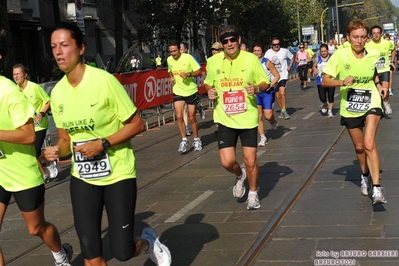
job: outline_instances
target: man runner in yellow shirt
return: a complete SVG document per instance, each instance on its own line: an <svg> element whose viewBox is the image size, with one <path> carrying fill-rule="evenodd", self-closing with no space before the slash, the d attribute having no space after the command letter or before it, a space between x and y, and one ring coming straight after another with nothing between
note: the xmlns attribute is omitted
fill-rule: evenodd
<svg viewBox="0 0 399 266"><path fill-rule="evenodd" d="M170 76L171 84L173 84L173 97L174 105L178 127L181 134L182 140L179 146L178 151L182 153L186 152L189 143L187 138L183 116L185 102L188 106L188 115L191 125L194 137L193 147L194 145L194 151L198 151L202 150L202 143L198 135L198 123L196 119L196 107L199 101L197 84L194 82L194 78L200 76L202 73L200 66L191 55L180 51L180 42L176 40L171 40L168 44L170 55L167 59L168 67L168 71Z"/></svg>
<svg viewBox="0 0 399 266"><path fill-rule="evenodd" d="M370 32L372 39L371 41L366 43L365 46L366 50L369 49L375 49L379 51L380 57L376 65L377 70L378 74L382 87L389 89L390 77L390 64L394 65L393 59L396 57L396 52L394 44L390 41L386 40L382 37L382 29L379 25L375 25L371 27ZM392 113L392 109L388 101L390 95L386 95L386 96L383 100L383 107L385 111L388 115Z"/></svg>
<svg viewBox="0 0 399 266"><path fill-rule="evenodd" d="M220 159L224 168L236 176L236 182L233 188L233 196L241 199L244 195L246 190L243 183L248 176L249 190L247 202L247 209L251 210L260 208L260 202L258 194L259 187L257 183L259 170L256 156L257 148L257 137L258 113L255 94L268 90L270 86L270 82L259 60L254 54L240 50L240 45L241 38L236 27L228 25L220 28L220 41L223 46L224 52L216 54L209 58L207 62L207 76L204 82L206 88L208 92L209 99L215 100L214 121L219 124L218 129L218 143ZM245 168L241 168L236 159L236 147L238 136L241 141Z"/></svg>

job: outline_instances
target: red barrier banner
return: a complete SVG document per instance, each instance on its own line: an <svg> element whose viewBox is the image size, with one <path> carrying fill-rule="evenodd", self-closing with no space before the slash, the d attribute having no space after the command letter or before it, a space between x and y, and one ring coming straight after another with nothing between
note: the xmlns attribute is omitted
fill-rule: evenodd
<svg viewBox="0 0 399 266"><path fill-rule="evenodd" d="M138 109L138 110L142 110L155 107L164 104L173 102L172 93L173 93L172 86L167 69L156 69L158 70L153 70L133 72L119 74L115 74L115 76L121 83ZM197 82L199 94L205 94L206 92L204 85L204 81L206 74L206 65L202 65L202 75L197 78Z"/></svg>

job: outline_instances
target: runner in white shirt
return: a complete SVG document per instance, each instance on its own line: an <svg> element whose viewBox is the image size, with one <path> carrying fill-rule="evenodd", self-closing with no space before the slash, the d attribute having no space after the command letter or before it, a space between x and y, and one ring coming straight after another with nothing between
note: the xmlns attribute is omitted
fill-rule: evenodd
<svg viewBox="0 0 399 266"><path fill-rule="evenodd" d="M280 47L280 40L277 38L273 38L271 42L272 48L265 53L264 57L271 61L275 66L280 75L280 79L278 83L275 88L275 94L277 102L281 109L279 116L279 118L289 119L290 117L286 109L286 86L288 78L288 74L292 67L294 62L293 58L293 54L287 49ZM290 64L287 68L287 62L288 58L290 60Z"/></svg>

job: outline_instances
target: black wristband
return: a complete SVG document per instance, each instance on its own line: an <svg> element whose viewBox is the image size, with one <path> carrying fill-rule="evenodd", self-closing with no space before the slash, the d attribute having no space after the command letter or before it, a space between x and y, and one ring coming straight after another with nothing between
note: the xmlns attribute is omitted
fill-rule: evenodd
<svg viewBox="0 0 399 266"><path fill-rule="evenodd" d="M41 116L44 117L45 117L45 112L40 112Z"/></svg>

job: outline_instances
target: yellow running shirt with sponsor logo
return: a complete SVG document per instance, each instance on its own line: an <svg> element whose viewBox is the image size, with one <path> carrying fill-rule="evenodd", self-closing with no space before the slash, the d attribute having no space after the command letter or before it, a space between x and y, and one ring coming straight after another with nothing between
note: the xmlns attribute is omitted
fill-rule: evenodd
<svg viewBox="0 0 399 266"><path fill-rule="evenodd" d="M183 72L186 73L193 72L201 68L197 61L196 61L192 55L185 53L181 53L180 57L176 60L171 56L167 57L168 71L170 73L172 73L175 79L175 83L173 86L173 93L177 95L186 97L192 95L198 91L197 85L194 81L194 77L187 77L185 80L178 75Z"/></svg>
<svg viewBox="0 0 399 266"><path fill-rule="evenodd" d="M71 139L72 163L71 174L75 177L80 178L88 183L95 185L108 185L123 180L136 177L135 159L130 141L110 147L106 152L103 152L92 158L85 158L79 153L73 152L73 146L80 145L88 141L105 138L119 131L123 126L123 122L130 118L137 110L124 88L116 78L104 70L86 65L83 78L79 84L75 87L71 86L65 76L58 82L52 91L51 96L51 101L52 111L56 127L66 130Z"/></svg>
<svg viewBox="0 0 399 266"><path fill-rule="evenodd" d="M365 46L366 49L374 49L379 51L379 59L376 64L378 74L379 73L390 72L390 57L392 52L395 48L394 44L390 41L388 40L382 39L381 38L380 43L375 43L372 39L371 41L366 43Z"/></svg>
<svg viewBox="0 0 399 266"><path fill-rule="evenodd" d="M39 85L33 82L29 81L28 81L26 86L24 90L22 90L25 95L30 102L33 106L36 114L39 114L43 109L46 104L46 103L50 101L50 98L44 89ZM48 117L46 114L38 125L35 122L35 131L39 131L41 130L48 129L49 125Z"/></svg>
<svg viewBox="0 0 399 266"><path fill-rule="evenodd" d="M355 78L354 82L352 86L341 86L340 89L341 98L340 107L340 115L347 118L351 118L363 116L367 111L373 108L382 108L381 97L378 90L375 85L374 78L376 63L379 59L379 51L372 49L365 50L366 55L361 60L355 57L351 49L339 49L331 56L322 72L340 80L344 80L346 77L351 76Z"/></svg>
<svg viewBox="0 0 399 266"><path fill-rule="evenodd" d="M217 95L214 112L214 122L219 123L227 127L237 129L246 129L255 128L258 124L258 113L255 95L249 96L245 88L249 83L257 85L263 82L271 84L259 60L254 54L244 51L240 51L239 55L232 61L225 59L224 53L218 53L209 58L207 62L207 75L204 83L216 89Z"/></svg>
<svg viewBox="0 0 399 266"><path fill-rule="evenodd" d="M34 145L30 145L18 144L0 141L0 184L6 191L15 192L21 191L38 186L44 182L35 156L35 149ZM0 75L0 130L15 130L26 124L29 118L33 118L34 112L33 107L15 83Z"/></svg>

